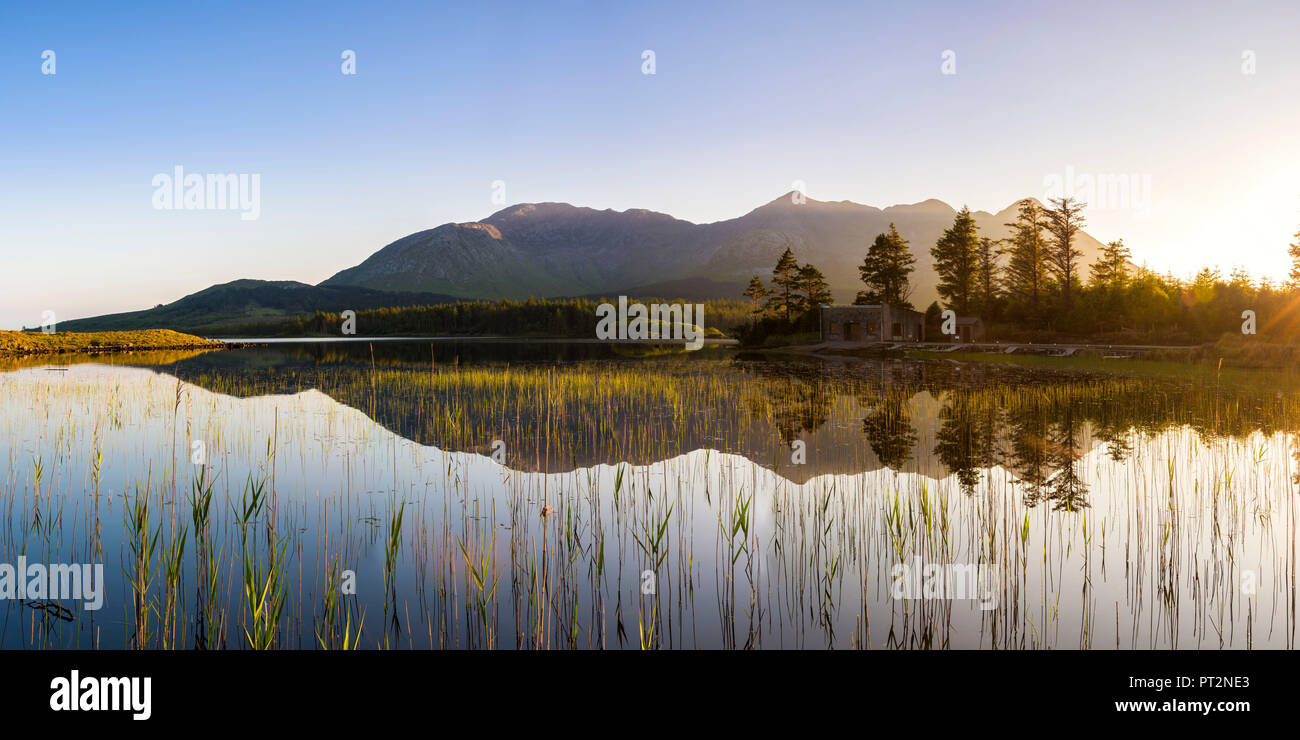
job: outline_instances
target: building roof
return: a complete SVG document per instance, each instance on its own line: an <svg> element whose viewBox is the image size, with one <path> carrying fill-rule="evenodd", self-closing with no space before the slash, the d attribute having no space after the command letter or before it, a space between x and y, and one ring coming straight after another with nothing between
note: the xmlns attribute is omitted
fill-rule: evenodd
<svg viewBox="0 0 1300 740"><path fill-rule="evenodd" d="M867 309L878 310L887 306L894 311L907 311L913 313L921 314L922 312L909 308L887 304L820 304L820 309L834 309L838 310L851 309Z"/></svg>

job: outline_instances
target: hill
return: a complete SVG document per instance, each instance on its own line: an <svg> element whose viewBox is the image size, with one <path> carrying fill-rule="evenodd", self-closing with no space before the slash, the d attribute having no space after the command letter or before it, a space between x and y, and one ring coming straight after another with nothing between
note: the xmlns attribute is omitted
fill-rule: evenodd
<svg viewBox="0 0 1300 740"><path fill-rule="evenodd" d="M350 286L317 286L291 281L269 281L244 279L212 286L168 304L150 309L61 322L57 326L59 331L96 331L164 328L215 335L254 332L259 324L281 324L284 318L313 314L317 311L338 312L345 310L358 311L375 308L438 304L456 300L450 296L424 293L391 292Z"/></svg>

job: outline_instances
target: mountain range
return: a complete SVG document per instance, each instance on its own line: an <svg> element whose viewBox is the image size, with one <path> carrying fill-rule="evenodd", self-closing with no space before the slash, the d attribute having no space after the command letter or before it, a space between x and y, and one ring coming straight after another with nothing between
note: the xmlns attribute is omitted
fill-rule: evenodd
<svg viewBox="0 0 1300 740"><path fill-rule="evenodd" d="M851 301L861 287L857 269L874 237L894 223L917 259L912 303L922 307L938 297L929 250L957 215L953 207L939 200L880 208L849 202L797 201L792 191L738 218L706 224L696 224L647 210L598 210L561 203L541 203L512 206L474 223L451 223L404 237L379 250L357 266L342 271L321 283L442 293L475 298L512 298L613 293L670 295L672 285L717 292L709 297L738 297L752 275L767 277L787 245L800 262L811 262L824 272L837 301ZM998 213L972 212L981 234L997 239L1009 236L1017 207L1013 204ZM1085 266L1092 263L1103 245L1084 233L1079 241Z"/></svg>
<svg viewBox="0 0 1300 740"><path fill-rule="evenodd" d="M622 295L688 299L739 298L752 275L766 279L787 246L801 263L815 264L825 276L837 302L851 302L861 287L857 269L876 235L895 225L916 258L911 301L919 310L937 298L936 282L929 250L952 222L957 210L939 199L881 208L845 201L829 202L797 197L792 191L736 218L700 225L646 209L602 210L550 202L513 205L473 223L449 223L402 237L315 286L300 283L243 280L212 287L155 309L66 323L72 328L168 328L197 327L193 320L216 305L224 317L284 315L295 310L327 310L470 299ZM999 239L1009 236L1017 210L1015 202L997 213L973 211L981 235ZM1082 275L1098 256L1102 244L1082 231L1079 235Z"/></svg>

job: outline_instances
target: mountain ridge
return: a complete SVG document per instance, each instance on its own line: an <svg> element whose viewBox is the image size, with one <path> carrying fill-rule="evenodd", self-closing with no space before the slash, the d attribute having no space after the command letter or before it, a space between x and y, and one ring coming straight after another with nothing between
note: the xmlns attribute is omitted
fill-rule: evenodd
<svg viewBox="0 0 1300 740"><path fill-rule="evenodd" d="M214 285L170 303L149 309L60 322L60 328L79 331L156 328L213 331L273 318L331 311L454 302L458 300L627 295L671 299L740 298L746 284L755 274L766 282L779 256L788 246L800 262L815 264L824 274L837 302L851 302L861 286L857 269L875 237L895 223L916 259L911 302L919 310L938 297L930 250L958 210L938 198L881 208L851 201L818 201L790 191L737 217L701 225L648 209L604 210L555 201L516 204L502 208L479 221L447 223L405 235L318 284L245 279ZM995 213L972 211L982 235L1004 238L1020 200ZM1081 273L1096 259L1102 244L1080 231Z"/></svg>
<svg viewBox="0 0 1300 740"><path fill-rule="evenodd" d="M453 222L411 234L390 243L356 265L339 272L319 284L442 293L468 299L589 295L694 281L711 281L728 289L757 275L766 280L779 255L789 246L799 261L815 264L826 276L836 301L851 301L861 287L857 269L874 237L895 224L915 257L912 302L920 307L937 298L936 281L929 250L959 211L938 198L881 208L851 201L819 201L790 191L735 218L699 224L647 209L602 210L555 201L512 204L476 222ZM982 234L999 240L1011 234L1005 224L1014 219L1019 199L998 212L972 211ZM1095 260L1102 244L1081 231L1082 271Z"/></svg>

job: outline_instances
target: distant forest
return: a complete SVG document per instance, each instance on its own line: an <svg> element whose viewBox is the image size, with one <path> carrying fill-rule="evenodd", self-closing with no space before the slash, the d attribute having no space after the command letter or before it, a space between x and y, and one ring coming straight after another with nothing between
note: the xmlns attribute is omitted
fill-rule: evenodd
<svg viewBox="0 0 1300 740"><path fill-rule="evenodd" d="M988 340L1055 341L1077 339L1114 344L1185 344L1211 342L1226 334L1242 335L1246 311L1254 311L1253 327L1259 336L1281 342L1300 338L1300 231L1288 250L1293 264L1286 284L1254 280L1239 268L1226 277L1214 268L1204 268L1187 280L1134 265L1122 240L1109 242L1084 277L1077 237L1085 221L1084 204L1070 198L1056 198L1048 208L1031 199L1021 201L1008 239L982 237L968 208L964 207L929 251L939 280L939 299L926 308L929 339L937 335L941 310L950 309L960 316L979 316L988 328ZM749 301L751 320L736 331L751 342L776 334L817 332L817 305L832 300L821 270L810 264L800 265L788 248L776 264L768 284L753 276L743 296ZM859 271L863 286L855 301L857 305L884 303L911 308L909 278L916 260L892 223L888 232L878 235L867 249Z"/></svg>
<svg viewBox="0 0 1300 740"><path fill-rule="evenodd" d="M594 337L598 319L596 308L603 301L583 298L559 299L530 299L523 301L464 301L434 305L379 308L356 311L355 333L359 336L489 336ZM337 336L342 334L344 318L337 312L318 312L314 314L226 327L230 336L307 336L316 335ZM703 300L705 328L710 334L728 329L746 321L750 315L749 306L740 300ZM647 304L669 302L663 299L637 298L636 301Z"/></svg>

